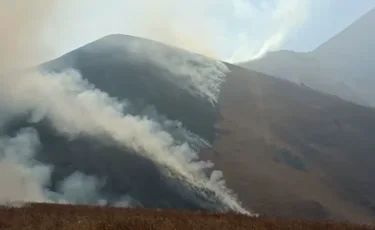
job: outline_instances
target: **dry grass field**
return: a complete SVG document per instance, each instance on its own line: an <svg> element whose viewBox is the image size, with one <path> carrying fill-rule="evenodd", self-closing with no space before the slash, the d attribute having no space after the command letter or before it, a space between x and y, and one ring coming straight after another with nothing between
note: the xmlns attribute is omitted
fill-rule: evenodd
<svg viewBox="0 0 375 230"><path fill-rule="evenodd" d="M169 230L222 229L242 229L265 230L333 230L352 230L356 229L360 230L375 229L374 227L356 225L348 223L330 222L320 222L297 220L291 220L275 219L266 217L252 218L243 215L233 214L220 214L199 212L177 211L169 210L129 209L107 207L68 205L46 204L27 204L20 208L16 207L4 207L0 208L0 229L4 229L21 230L25 229L34 230L57 230L61 229L78 230L111 230L128 229L141 230L145 229L150 230L158 229Z"/></svg>

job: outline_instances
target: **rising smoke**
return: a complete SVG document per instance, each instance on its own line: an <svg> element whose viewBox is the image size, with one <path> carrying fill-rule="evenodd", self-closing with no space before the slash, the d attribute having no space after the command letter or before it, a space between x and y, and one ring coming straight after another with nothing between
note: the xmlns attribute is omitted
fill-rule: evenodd
<svg viewBox="0 0 375 230"><path fill-rule="evenodd" d="M51 168L49 166L41 165L33 159L36 149L40 143L36 131L33 129L23 129L14 137L2 137L0 140L0 183L1 187L0 192L0 203L2 204L17 201L24 201L45 202L49 200L44 197L43 187L48 183Z"/></svg>
<svg viewBox="0 0 375 230"><path fill-rule="evenodd" d="M146 37L179 47L217 59L224 60L232 63L245 61L261 57L268 52L281 48L290 33L305 22L307 17L309 5L309 0L277 0L273 1L267 0L258 1L248 0L230 0L224 1L202 0L195 0L184 3L180 1L169 0L157 1L154 2L145 0L137 6L146 13L139 15L137 22L134 26L136 29L134 34Z"/></svg>
<svg viewBox="0 0 375 230"><path fill-rule="evenodd" d="M186 182L196 190L209 190L223 205L231 210L247 213L226 188L221 178L221 173L214 171L208 179L202 170L212 166L212 163L199 161L195 151L191 149L187 143L178 144L171 135L163 130L160 125L147 117L124 115L126 105L110 97L105 93L98 90L84 80L74 71L54 76L44 75L36 71L29 72L17 75L10 75L2 78L3 82L1 88L4 98L8 99L2 106L5 110L23 114L32 111L31 122L35 123L45 119L49 120L56 131L70 139L74 139L83 134L95 136L107 135L125 149L129 148L138 154L154 162L167 170L167 174ZM71 202L91 203L101 201L97 191L97 179L74 174L63 182L59 189L61 199ZM25 156L21 151L16 151L16 156ZM29 152L26 159L28 161L32 156ZM24 161L16 162L22 165L26 165ZM43 191L43 186L39 186L39 190ZM81 184L80 190L76 185ZM42 178L49 178L45 174Z"/></svg>
<svg viewBox="0 0 375 230"><path fill-rule="evenodd" d="M239 36L239 47L235 49L228 62L241 62L249 60L261 58L268 52L280 49L285 42L291 32L305 22L307 18L309 5L309 0L290 0L286 1L276 1L277 6L275 8L270 10L265 0L263 8L265 10L264 21L264 26L268 26L262 38L258 43L251 40L254 35L248 33L241 33ZM238 4L238 8L246 8L246 4L244 5L242 0L242 4ZM244 15L251 13L245 10ZM252 19L256 20L258 19L254 18Z"/></svg>

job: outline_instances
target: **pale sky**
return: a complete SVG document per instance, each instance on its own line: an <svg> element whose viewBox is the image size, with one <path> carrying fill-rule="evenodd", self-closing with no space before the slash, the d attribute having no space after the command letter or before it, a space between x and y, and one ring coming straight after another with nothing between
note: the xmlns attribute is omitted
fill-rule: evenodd
<svg viewBox="0 0 375 230"><path fill-rule="evenodd" d="M283 45L282 49L289 49L297 51L309 51L317 47L317 46L342 30L371 9L375 7L375 0L327 0L327 5L322 7L321 2L312 3L310 10L310 14L309 18L303 26L289 36L288 41Z"/></svg>
<svg viewBox="0 0 375 230"><path fill-rule="evenodd" d="M298 51L308 51L313 49L341 30L375 6L375 0L231 0L191 0L187 1L177 0L91 0L70 1L66 0L55 13L57 24L51 24L53 28L47 37L54 47L56 39L52 39L51 35L59 34L59 43L63 52L84 44L107 34L120 33L135 35L149 38L211 56L224 60L235 61L243 61L261 55L270 50L287 49Z"/></svg>

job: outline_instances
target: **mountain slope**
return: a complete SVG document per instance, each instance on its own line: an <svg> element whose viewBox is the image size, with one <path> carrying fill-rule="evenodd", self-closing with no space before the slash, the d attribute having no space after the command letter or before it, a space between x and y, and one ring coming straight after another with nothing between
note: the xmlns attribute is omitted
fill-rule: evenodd
<svg viewBox="0 0 375 230"><path fill-rule="evenodd" d="M375 47L374 41L375 37L375 32L371 29L375 22L375 9L372 9L365 15L341 32L320 46L316 50L306 53L299 53L288 51L280 51L268 53L264 58L241 64L245 67L289 80L298 83L302 82L307 85L313 88L329 94L337 95L346 100L352 101L359 104L374 106L375 104L372 86L374 84L375 68L373 67Z"/></svg>
<svg viewBox="0 0 375 230"><path fill-rule="evenodd" d="M372 9L363 16L354 22L341 32L330 39L318 47L312 52L314 56L333 62L339 66L339 68L343 68L347 67L347 61L352 66L356 68L366 68L367 64L374 61L373 54L375 50L374 40L375 38L375 33L369 28L372 28L375 22L375 8Z"/></svg>
<svg viewBox="0 0 375 230"><path fill-rule="evenodd" d="M293 84L265 75L249 71L233 65L227 64L229 71L224 82L220 87L217 103L209 104L207 98L172 90L174 86L173 77L180 79L179 74L163 77L162 75L170 73L166 68L184 69L186 61L193 58L189 72L202 66L202 60L194 62L197 58L180 50L172 49L160 44L125 36L115 35L100 40L48 64L55 68L63 63L72 63L62 68L73 67L79 70L85 78L114 97L142 100L146 104L154 104L158 113L163 114L169 119L178 120L188 129L212 143L214 151L208 149L202 152L203 159L213 161L218 169L223 171L228 185L238 194L240 199L248 209L281 216L320 219L328 218L347 219L359 222L370 222L373 214L368 209L373 201L372 193L375 189L370 178L375 169L370 162L374 140L375 110L361 107L341 100L335 97L323 95L308 88ZM209 65L211 74L217 63L205 59ZM137 56L131 52L135 48L146 56ZM152 52L159 52L158 61L154 59ZM201 70L194 73L208 73ZM361 162L369 162L367 166ZM109 49L108 43L114 50ZM136 82L130 86L129 82ZM128 48L121 51L124 46Z"/></svg>
<svg viewBox="0 0 375 230"><path fill-rule="evenodd" d="M375 110L350 103L333 96L325 95L305 87L229 64L216 61L150 41L123 35L111 35L38 67L48 76L36 74L3 88L8 104L0 104L1 111L6 113L8 107L25 105L27 109L23 112L11 117L2 128L1 148L17 155L22 151L10 144L26 143L29 148L28 136L37 133L41 143L32 159L27 158L27 165L52 165L50 181L42 184L49 198L62 199L77 203L121 205L139 207L245 212L249 210L283 217L319 219L342 219L369 224L375 220L373 208L375 189L371 176L375 171L371 161L375 140ZM76 69L81 76L71 72L66 73L71 68ZM40 177L41 172L32 168L33 173ZM224 175L225 182L234 194L225 186L220 170ZM210 161L215 164L214 169L209 169Z"/></svg>
<svg viewBox="0 0 375 230"><path fill-rule="evenodd" d="M90 82L112 96L120 98L126 98L132 101L136 99L135 106L142 107L146 105L154 105L162 114L168 114L169 119L181 121L188 126L190 130L209 140L213 139L214 132L213 125L215 121L217 110L212 104L212 95L202 95L199 88L201 82L194 83L187 82L193 73L200 77L225 78L220 70L221 66L219 62L203 60L202 56L188 54L184 51L169 47L162 44L142 39L136 39L129 36L117 35L111 35L63 56L57 60L44 64L50 70L59 72L68 68L78 69L83 76L88 77ZM213 79L212 85L220 84L221 79ZM170 60L170 69L166 68L164 62ZM199 122L194 118L199 113ZM177 67L173 67L174 61ZM178 83L176 88L176 79Z"/></svg>
<svg viewBox="0 0 375 230"><path fill-rule="evenodd" d="M196 152L203 147L208 146L215 136L214 124L217 116L217 101L218 87L224 79L227 68L222 63L142 39L120 35L111 35L38 67L39 71L32 69L10 76L3 76L2 95L0 106L0 150L0 166L9 165L9 167L0 167L2 176L13 172L15 178L0 181L5 183L4 187L23 187L31 195L25 198L23 194L12 194L12 188L1 192L0 199L28 199L32 201L65 202L92 204L103 204L138 207L222 211L234 211L242 213L248 213L223 183L219 171L206 175L205 171L212 163L200 161ZM28 172L30 183L23 185L24 172ZM163 64L170 61L170 66Z"/></svg>
<svg viewBox="0 0 375 230"><path fill-rule="evenodd" d="M239 67L231 66L232 76L223 84L220 97L221 114L222 118L218 124L223 134L213 145L213 149L204 153L205 159L214 159L216 166L224 171L230 187L238 192L240 200L257 211L286 217L315 218L341 218L356 221L370 221L372 214L366 208L372 208L374 187L371 176L375 168L371 160L374 146L375 118L374 114L375 110L348 103L336 97L323 95L313 90L262 74L247 71Z"/></svg>

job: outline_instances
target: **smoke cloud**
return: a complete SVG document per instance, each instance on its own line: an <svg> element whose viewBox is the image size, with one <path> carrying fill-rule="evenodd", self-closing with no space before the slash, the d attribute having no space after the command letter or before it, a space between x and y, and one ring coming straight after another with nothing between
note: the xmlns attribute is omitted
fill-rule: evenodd
<svg viewBox="0 0 375 230"><path fill-rule="evenodd" d="M103 205L107 202L101 199L98 191L102 182L94 177L86 175L80 172L76 172L71 175L61 182L57 193L50 191L47 188L51 181L50 181L53 169L53 165L46 165L36 160L35 157L41 146L37 130L31 127L21 129L15 136L2 136L0 140L0 205L22 205L26 202L46 202L65 203L96 204ZM128 206L122 199L118 201L123 206Z"/></svg>
<svg viewBox="0 0 375 230"><path fill-rule="evenodd" d="M14 137L1 137L0 142L0 204L12 202L21 202L25 201L44 202L48 201L44 194L43 187L48 184L51 167L36 163L33 158L36 150L40 143L36 131L32 129L23 129Z"/></svg>
<svg viewBox="0 0 375 230"><path fill-rule="evenodd" d="M2 78L4 83L0 87L4 97L8 99L1 107L18 114L25 114L31 110L31 122L38 122L45 118L49 120L57 132L69 138L73 139L82 134L97 136L107 135L125 148L129 148L166 169L169 175L185 181L197 190L208 190L227 207L232 210L247 213L236 200L229 190L225 186L220 173L215 171L209 179L202 172L213 165L209 162L199 161L196 152L186 143L179 144L169 133L164 131L160 124L146 117L127 115L123 115L127 106L95 88L86 81L82 79L78 73L74 71L52 76L42 74L37 71L29 71L25 73ZM79 201L84 203L95 200L100 201L96 192L99 183L94 179L86 178L79 174L74 174L65 181L60 187L61 197L69 202L75 202ZM86 189L78 189L76 184L82 184ZM83 195L77 192L86 191Z"/></svg>

